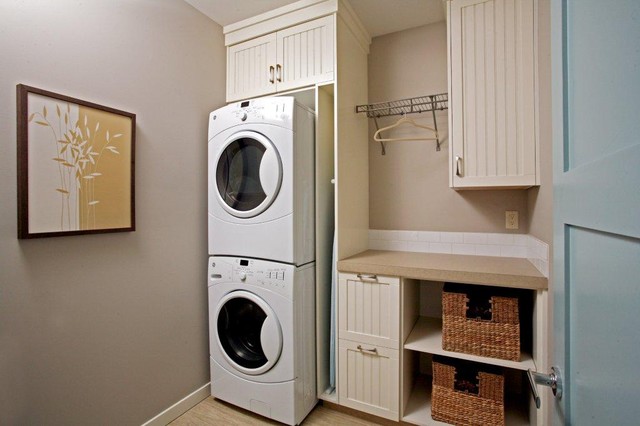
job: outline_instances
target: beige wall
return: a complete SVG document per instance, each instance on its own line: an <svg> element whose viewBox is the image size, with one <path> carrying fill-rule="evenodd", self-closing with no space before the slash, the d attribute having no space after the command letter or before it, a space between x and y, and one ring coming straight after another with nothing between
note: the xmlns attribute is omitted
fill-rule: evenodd
<svg viewBox="0 0 640 426"><path fill-rule="evenodd" d="M530 219L530 233L536 237L550 244L553 238L553 193L552 170L552 134L551 111L551 57L550 34L550 0L538 0L539 32L538 42L539 110L540 163L541 187L528 189L528 215Z"/></svg>
<svg viewBox="0 0 640 426"><path fill-rule="evenodd" d="M45 425L140 424L209 381L208 362L206 268L206 113L224 103L225 56L221 28L181 0L153 0L29 1L7 0L0 2L0 182L0 383L0 423ZM16 124L15 84L22 83L137 113L136 186L137 232L28 240L16 240Z"/></svg>
<svg viewBox="0 0 640 426"><path fill-rule="evenodd" d="M448 231L513 232L504 229L504 210L517 210L520 214L520 229L514 232L526 233L528 229L527 211L527 192L522 190L486 191L455 191L448 186L448 165L447 114L445 110L438 114L438 127L445 138L441 151L436 153L434 141L398 142L387 144L387 154L383 157L378 143L373 143L374 123L370 120L369 157L370 161L370 229L390 229ZM446 23L442 22L374 38L369 57L369 102L375 102L447 92ZM424 124L432 125L431 113L425 116L414 114L410 117ZM394 123L398 116L379 119L380 127Z"/></svg>

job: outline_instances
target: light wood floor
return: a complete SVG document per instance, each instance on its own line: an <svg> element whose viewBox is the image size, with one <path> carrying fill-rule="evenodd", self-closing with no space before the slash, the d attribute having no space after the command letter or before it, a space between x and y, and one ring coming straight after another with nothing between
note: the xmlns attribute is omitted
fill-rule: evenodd
<svg viewBox="0 0 640 426"><path fill-rule="evenodd" d="M193 426L216 425L246 426L251 425L280 425L280 423L266 419L250 412L212 398L208 397L178 418L169 425L174 426ZM321 426L350 425L367 426L378 425L378 423L374 423L318 405L307 417L301 425L308 426Z"/></svg>

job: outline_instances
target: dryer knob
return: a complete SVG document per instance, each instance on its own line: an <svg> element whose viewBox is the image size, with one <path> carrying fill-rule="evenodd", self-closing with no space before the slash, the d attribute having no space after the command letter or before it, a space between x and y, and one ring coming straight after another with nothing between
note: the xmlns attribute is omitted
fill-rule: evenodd
<svg viewBox="0 0 640 426"><path fill-rule="evenodd" d="M240 272L239 275L239 277L241 281L245 281L247 277L246 272Z"/></svg>
<svg viewBox="0 0 640 426"><path fill-rule="evenodd" d="M243 113L241 117L241 121L246 121L248 117L247 113L245 113L247 112Z"/></svg>

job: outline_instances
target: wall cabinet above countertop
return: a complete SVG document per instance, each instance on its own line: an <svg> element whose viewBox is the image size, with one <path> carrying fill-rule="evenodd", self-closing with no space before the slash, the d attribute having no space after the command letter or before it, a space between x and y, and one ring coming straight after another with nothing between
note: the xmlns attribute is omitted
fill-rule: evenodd
<svg viewBox="0 0 640 426"><path fill-rule="evenodd" d="M540 184L539 169L537 79L537 0L452 0L447 2L449 71L450 177L450 186L455 189L526 188Z"/></svg>

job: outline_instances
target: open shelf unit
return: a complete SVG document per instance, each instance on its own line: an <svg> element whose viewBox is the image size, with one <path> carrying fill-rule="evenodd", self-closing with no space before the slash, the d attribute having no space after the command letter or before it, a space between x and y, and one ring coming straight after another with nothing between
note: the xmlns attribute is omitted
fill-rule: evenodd
<svg viewBox="0 0 640 426"><path fill-rule="evenodd" d="M546 328L544 319L546 314L545 296L543 291L524 288L517 290L520 301L521 354L519 362L444 350L442 346L442 294L444 283L439 281L403 280L401 301L402 311L401 331L402 335L402 359L401 402L400 415L403 422L419 425L445 425L431 418L431 365L433 355L504 368L505 382L505 421L507 426L544 425L544 418L533 404L526 380L526 371L530 369L536 371L545 367L537 364L545 352L541 351L540 340L542 333Z"/></svg>
<svg viewBox="0 0 640 426"><path fill-rule="evenodd" d="M421 426L433 426L446 425L448 424L431 419L431 376L420 375L416 379L407 404L404 411L404 415L401 421ZM507 400L505 404L505 421L508 426L529 426L530 422L527 414L528 408L526 401L513 401Z"/></svg>
<svg viewBox="0 0 640 426"><path fill-rule="evenodd" d="M443 355L452 358L467 360L482 363L505 367L520 370L537 369L530 353L526 352L521 353L521 361L517 362L503 359L485 357L468 354L449 351L442 349L442 320L438 318L432 318L421 316L416 323L409 335L404 344L404 349L437 355Z"/></svg>

